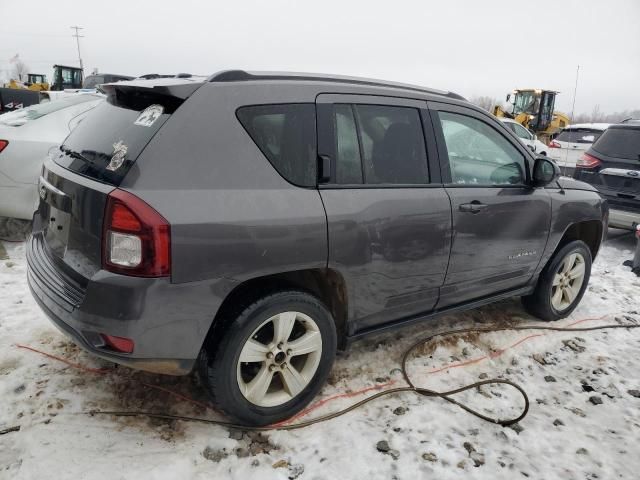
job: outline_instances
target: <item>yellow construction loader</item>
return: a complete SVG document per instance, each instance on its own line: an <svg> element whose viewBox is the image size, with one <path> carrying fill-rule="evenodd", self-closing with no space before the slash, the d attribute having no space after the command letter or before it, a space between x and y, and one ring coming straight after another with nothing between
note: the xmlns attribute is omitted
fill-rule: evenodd
<svg viewBox="0 0 640 480"><path fill-rule="evenodd" d="M46 76L42 74L36 74L29 73L27 76L27 81L23 83L12 79L7 83L7 88L16 89L27 89L33 91L45 91L49 90L49 85L46 79Z"/></svg>
<svg viewBox="0 0 640 480"><path fill-rule="evenodd" d="M35 104L53 99L52 92L61 92L67 89L73 90L82 88L84 79L83 70L77 67L58 65L54 65L52 83L48 83L45 75L28 73L27 82L21 82L13 79L4 87L0 86L0 114L5 112L20 109Z"/></svg>
<svg viewBox="0 0 640 480"><path fill-rule="evenodd" d="M507 95L506 102L511 106L505 110L499 105L495 106L493 112L496 117L504 117L513 119L535 133L541 141L548 143L551 137L569 124L569 117L563 113L554 111L555 101L555 97L559 92L555 91L538 89L517 89Z"/></svg>

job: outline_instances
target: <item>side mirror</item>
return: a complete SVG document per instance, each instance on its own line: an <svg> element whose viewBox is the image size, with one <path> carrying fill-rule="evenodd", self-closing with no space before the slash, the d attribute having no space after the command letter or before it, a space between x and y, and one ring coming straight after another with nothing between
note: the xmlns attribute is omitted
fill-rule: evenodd
<svg viewBox="0 0 640 480"><path fill-rule="evenodd" d="M506 95L506 102L508 103L511 96L510 92L509 94Z"/></svg>
<svg viewBox="0 0 640 480"><path fill-rule="evenodd" d="M533 170L533 183L535 187L545 187L558 179L561 174L560 169L556 163L547 157L536 157Z"/></svg>

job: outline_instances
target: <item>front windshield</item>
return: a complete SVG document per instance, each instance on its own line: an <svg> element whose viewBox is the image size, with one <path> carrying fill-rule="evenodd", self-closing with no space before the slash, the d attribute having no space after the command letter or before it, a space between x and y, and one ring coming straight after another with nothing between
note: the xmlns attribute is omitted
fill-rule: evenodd
<svg viewBox="0 0 640 480"><path fill-rule="evenodd" d="M100 97L96 95L80 94L76 94L49 102L31 105L21 109L6 113L0 116L0 124L12 126L20 126L26 123L62 109L82 103L99 99Z"/></svg>
<svg viewBox="0 0 640 480"><path fill-rule="evenodd" d="M533 114L537 114L536 102L537 104L537 98L534 91L530 91L517 92L514 105L514 114L517 115L524 112Z"/></svg>

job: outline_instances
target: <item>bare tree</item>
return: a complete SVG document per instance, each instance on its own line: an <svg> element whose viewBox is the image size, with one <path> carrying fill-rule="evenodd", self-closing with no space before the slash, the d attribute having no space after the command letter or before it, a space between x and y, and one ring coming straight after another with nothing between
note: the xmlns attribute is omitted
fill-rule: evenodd
<svg viewBox="0 0 640 480"><path fill-rule="evenodd" d="M486 96L473 96L468 100L473 104L489 112L493 112L494 106L499 104L497 99Z"/></svg>
<svg viewBox="0 0 640 480"><path fill-rule="evenodd" d="M29 67L19 58L15 60L14 65L14 74L17 80L22 81L26 80L27 73L29 72Z"/></svg>
<svg viewBox="0 0 640 480"><path fill-rule="evenodd" d="M584 113L576 115L572 123L617 123L625 119L631 118L640 119L640 109L628 110L606 114L601 112L599 105L596 105L590 114Z"/></svg>
<svg viewBox="0 0 640 480"><path fill-rule="evenodd" d="M600 106L601 105L597 104L593 107L591 115L591 121L594 122L601 122L604 120L604 116L601 111Z"/></svg>

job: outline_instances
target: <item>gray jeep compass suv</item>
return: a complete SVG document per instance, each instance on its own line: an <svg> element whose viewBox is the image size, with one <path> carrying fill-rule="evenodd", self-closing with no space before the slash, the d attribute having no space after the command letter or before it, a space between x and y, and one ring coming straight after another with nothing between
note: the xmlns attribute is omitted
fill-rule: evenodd
<svg viewBox="0 0 640 480"><path fill-rule="evenodd" d="M545 321L568 316L581 299L606 228L608 206L591 185L558 176L558 167L547 158L537 158L499 121L455 94L412 86L342 77L225 71L206 78L174 78L118 82L104 87L109 99L93 111L45 162L39 184L40 202L28 246L29 282L33 295L52 322L92 354L135 368L179 376L197 368L217 405L235 420L253 425L271 424L298 412L317 394L330 370L337 349L368 333L403 325L512 296L521 296L527 310Z"/></svg>

